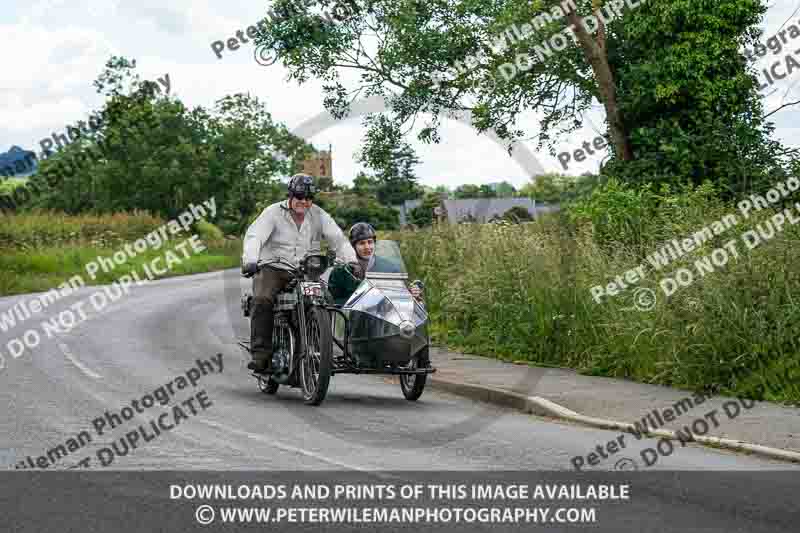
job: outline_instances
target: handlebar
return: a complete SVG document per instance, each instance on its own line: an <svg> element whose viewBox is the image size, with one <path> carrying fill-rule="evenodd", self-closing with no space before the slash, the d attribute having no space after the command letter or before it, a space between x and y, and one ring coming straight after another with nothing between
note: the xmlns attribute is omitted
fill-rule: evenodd
<svg viewBox="0 0 800 533"><path fill-rule="evenodd" d="M273 267L278 265L282 265L289 268L281 270L287 270L297 277L301 277L304 273L303 262L307 259L309 255L317 255L315 254L309 253L298 266L290 261L282 257L275 258L268 261L258 261L256 264L256 273L260 271L264 268ZM336 266L340 264L346 264L338 259L334 259L333 265ZM244 277L252 277L252 275L247 275Z"/></svg>
<svg viewBox="0 0 800 533"><path fill-rule="evenodd" d="M260 271L261 269L275 265L283 265L287 266L289 271L294 275L297 280L301 279L304 273L301 265L296 266L285 258L280 257L269 261L257 261L257 271ZM333 264L347 264L340 260L335 259ZM318 282L327 287L327 283L323 280L319 278Z"/></svg>
<svg viewBox="0 0 800 533"><path fill-rule="evenodd" d="M265 267L269 267L280 264L289 267L289 271L297 275L301 274L298 267L297 267L287 260L279 257L278 259L267 261L258 261L256 264L256 272L254 273L242 274L246 278L251 278Z"/></svg>

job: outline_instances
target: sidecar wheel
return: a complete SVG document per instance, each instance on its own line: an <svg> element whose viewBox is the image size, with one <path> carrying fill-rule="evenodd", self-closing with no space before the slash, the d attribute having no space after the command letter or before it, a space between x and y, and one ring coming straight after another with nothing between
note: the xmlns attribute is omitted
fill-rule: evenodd
<svg viewBox="0 0 800 533"><path fill-rule="evenodd" d="M279 386L272 378L258 377L258 386L261 392L269 395L273 395L277 393Z"/></svg>
<svg viewBox="0 0 800 533"><path fill-rule="evenodd" d="M400 374L400 383L401 389L405 398L410 401L417 401L423 392L427 381L427 374L415 375L404 375ZM414 369L427 366L427 349L425 352L416 357L409 363L408 367Z"/></svg>
<svg viewBox="0 0 800 533"><path fill-rule="evenodd" d="M301 384L305 403L309 405L318 405L325 399L332 371L332 343L331 320L328 312L315 306L308 315L307 326L307 338L308 354L300 361Z"/></svg>

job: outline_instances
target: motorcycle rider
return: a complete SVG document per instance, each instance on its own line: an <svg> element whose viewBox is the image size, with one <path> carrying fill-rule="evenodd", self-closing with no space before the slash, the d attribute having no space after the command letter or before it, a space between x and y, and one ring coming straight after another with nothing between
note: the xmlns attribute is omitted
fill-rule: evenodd
<svg viewBox="0 0 800 533"><path fill-rule="evenodd" d="M334 268L329 276L328 288L334 300L334 305L343 305L356 289L365 276L365 272L397 273L402 272L398 266L387 259L374 254L377 237L375 229L367 222L358 222L351 227L348 237L358 259L358 265L350 264ZM421 301L422 289L413 283L409 289L414 298Z"/></svg>
<svg viewBox="0 0 800 533"><path fill-rule="evenodd" d="M251 352L252 360L247 367L257 373L269 373L272 369L273 305L277 293L285 287L292 278L286 268L276 265L258 270L258 260L269 261L281 257L297 266L309 250L316 249L322 237L344 262L357 264L355 253L342 232L331 216L313 202L316 189L313 178L305 173L292 176L288 186L288 199L268 206L248 228L243 242L242 274L248 277L255 276L253 282L253 307L251 313Z"/></svg>

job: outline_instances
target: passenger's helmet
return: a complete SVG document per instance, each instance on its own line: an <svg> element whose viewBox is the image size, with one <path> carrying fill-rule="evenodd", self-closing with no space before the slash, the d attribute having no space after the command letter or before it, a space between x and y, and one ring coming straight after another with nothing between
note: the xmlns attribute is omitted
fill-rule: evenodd
<svg viewBox="0 0 800 533"><path fill-rule="evenodd" d="M376 231L369 223L363 222L358 222L352 226L349 232L349 240L352 246L355 247L355 243L362 240L371 239L376 239Z"/></svg>
<svg viewBox="0 0 800 533"><path fill-rule="evenodd" d="M316 193L317 189L312 176L305 174L297 174L292 177L288 185L288 192L289 198L294 197L300 199L312 199Z"/></svg>

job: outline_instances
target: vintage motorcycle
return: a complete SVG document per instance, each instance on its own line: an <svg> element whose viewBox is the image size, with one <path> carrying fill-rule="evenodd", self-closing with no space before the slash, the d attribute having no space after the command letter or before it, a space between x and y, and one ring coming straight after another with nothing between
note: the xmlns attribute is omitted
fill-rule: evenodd
<svg viewBox="0 0 800 533"><path fill-rule="evenodd" d="M291 275L291 280L283 290L277 294L274 304L273 345L272 363L273 371L271 375L253 374L257 379L260 390L267 394L275 394L281 384L302 388L304 402L311 405L319 405L326 395L332 368L332 344L331 319L327 309L328 304L319 276L326 270L330 257L317 251L306 255L297 267L287 260L280 258L266 262L258 262L259 269L281 267ZM252 295L243 297L243 314L249 317L252 304ZM250 344L240 340L239 344L250 353Z"/></svg>
<svg viewBox="0 0 800 533"><path fill-rule="evenodd" d="M369 271L353 293L342 306L332 305L324 274L329 273L328 265L336 265L333 257L319 252L309 253L296 268L284 259L263 263L264 267L280 264L293 274L292 282L276 297L273 334L273 375L255 374L260 390L267 394L275 394L281 384L301 388L306 404L318 405L325 399L331 375L340 374L381 374L398 375L402 392L407 400L414 401L421 396L429 374L437 371L431 367L429 354L428 315L423 305L414 299L405 283L408 278L396 241L379 240L377 244L375 268ZM244 296L243 301L244 314L248 317L252 296ZM335 325L340 325L341 335L333 335ZM246 342L240 342L240 346L250 351ZM334 344L338 349L334 355Z"/></svg>

